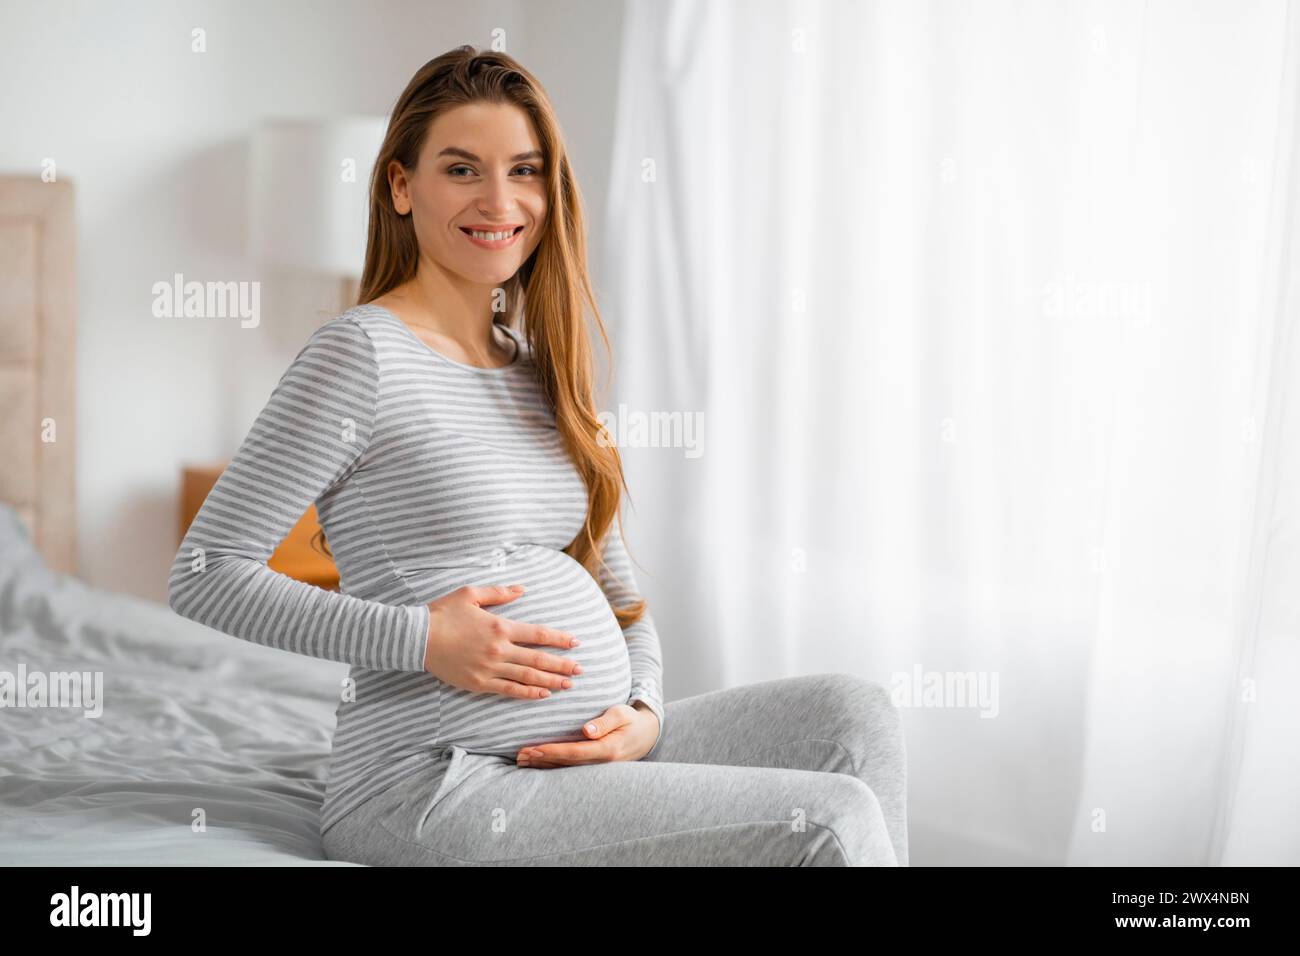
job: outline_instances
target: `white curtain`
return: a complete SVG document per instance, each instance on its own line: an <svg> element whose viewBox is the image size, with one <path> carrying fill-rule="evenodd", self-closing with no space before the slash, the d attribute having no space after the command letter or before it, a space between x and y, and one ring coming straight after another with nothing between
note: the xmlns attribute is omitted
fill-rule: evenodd
<svg viewBox="0 0 1300 956"><path fill-rule="evenodd" d="M900 697L908 743L913 863L1300 864L1300 346L1295 336L1300 304L1300 4L1276 0L1201 2L628 2L601 302L617 357L606 409L703 421L701 452L620 438L631 491L628 541L662 635L669 698L791 674L846 670L898 690L955 681L942 697ZM983 697L956 696L962 678Z"/></svg>

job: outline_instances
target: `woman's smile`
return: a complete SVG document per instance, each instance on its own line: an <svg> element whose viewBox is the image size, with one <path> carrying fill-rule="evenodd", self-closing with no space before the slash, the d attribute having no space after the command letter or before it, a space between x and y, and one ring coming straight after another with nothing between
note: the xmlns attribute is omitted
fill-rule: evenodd
<svg viewBox="0 0 1300 956"><path fill-rule="evenodd" d="M460 232L472 243L478 247L493 251L507 248L514 244L523 232L525 227L521 225L513 226L508 225L496 227L487 226L459 227Z"/></svg>

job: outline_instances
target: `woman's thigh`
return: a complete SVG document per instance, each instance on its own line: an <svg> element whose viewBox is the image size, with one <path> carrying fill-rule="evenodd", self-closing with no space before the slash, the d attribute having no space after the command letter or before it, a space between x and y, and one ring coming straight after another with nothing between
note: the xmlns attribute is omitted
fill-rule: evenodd
<svg viewBox="0 0 1300 956"><path fill-rule="evenodd" d="M667 702L664 732L654 750L642 760L557 768L518 768L510 758L457 751L444 773L418 774L358 808L325 835L328 858L383 865L582 865L586 864L755 865L907 865L906 760L899 715L883 686L851 675L826 673L770 680Z"/></svg>
<svg viewBox="0 0 1300 956"><path fill-rule="evenodd" d="M875 794L854 776L792 769L642 761L624 761L556 768L522 768L506 757L469 754L461 766L462 774L440 790L433 804L418 780L410 780L367 802L336 824L326 835L327 857L374 865L481 866L664 865L897 865L897 860Z"/></svg>
<svg viewBox="0 0 1300 956"><path fill-rule="evenodd" d="M665 706L665 728L657 745L642 761L719 764L829 772L852 775L870 787L881 806L900 866L908 863L906 819L906 755L901 718L887 688L878 683L845 673L819 673L757 682L670 701Z"/></svg>

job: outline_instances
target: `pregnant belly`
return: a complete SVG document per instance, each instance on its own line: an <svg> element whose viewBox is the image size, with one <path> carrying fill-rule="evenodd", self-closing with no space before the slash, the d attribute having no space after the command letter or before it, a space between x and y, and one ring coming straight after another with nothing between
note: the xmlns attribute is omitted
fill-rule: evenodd
<svg viewBox="0 0 1300 956"><path fill-rule="evenodd" d="M630 666L625 637L600 586L576 560L557 550L528 545L508 554L498 567L472 567L459 572L456 585L524 585L524 594L501 605L484 605L484 610L513 621L556 628L573 635L581 643L575 648L525 644L559 657L576 659L583 673L570 677L572 688L550 688L550 697L526 700L495 693L475 693L433 678L440 700L437 739L439 746L455 744L471 752L513 755L524 746L586 739L581 725L618 703L626 703L631 692ZM428 600L456 589L443 585Z"/></svg>

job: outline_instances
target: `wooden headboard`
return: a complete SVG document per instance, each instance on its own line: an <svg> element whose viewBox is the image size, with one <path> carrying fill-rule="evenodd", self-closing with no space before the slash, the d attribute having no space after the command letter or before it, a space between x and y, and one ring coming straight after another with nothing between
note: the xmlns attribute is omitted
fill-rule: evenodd
<svg viewBox="0 0 1300 956"><path fill-rule="evenodd" d="M0 501L17 512L51 570L76 574L75 425L76 296L74 185L65 179L46 183L40 176L0 176Z"/></svg>

